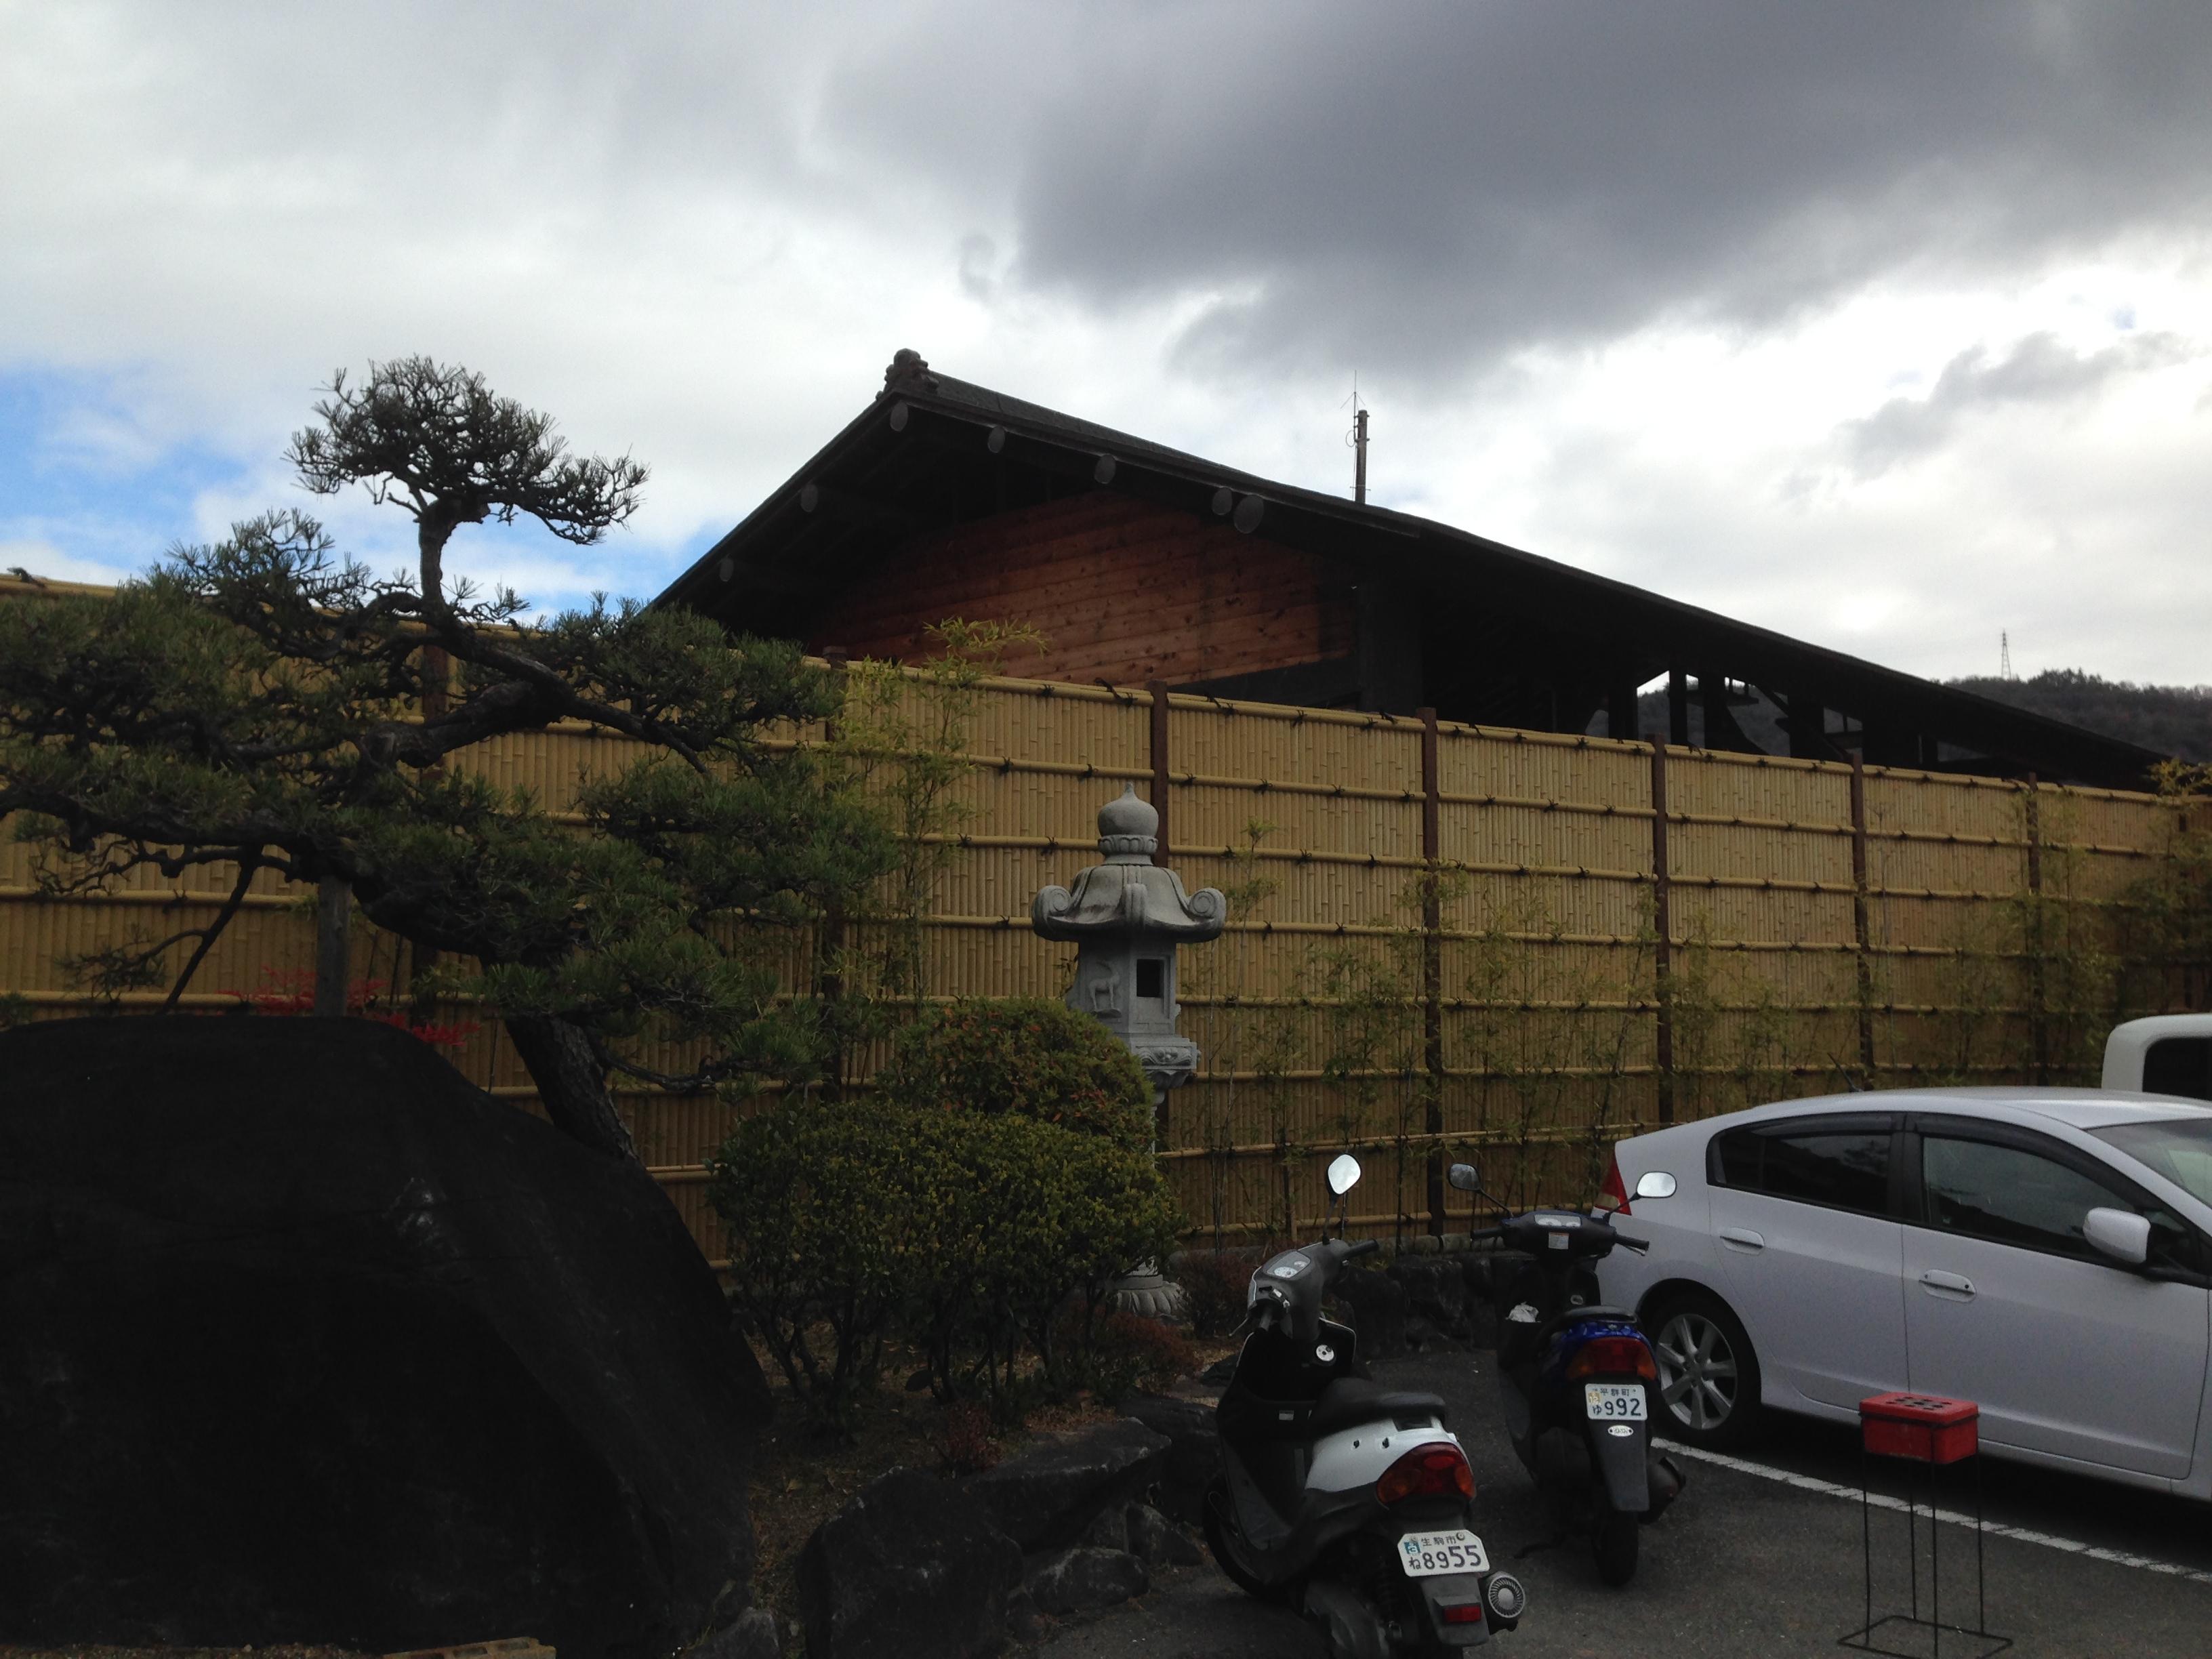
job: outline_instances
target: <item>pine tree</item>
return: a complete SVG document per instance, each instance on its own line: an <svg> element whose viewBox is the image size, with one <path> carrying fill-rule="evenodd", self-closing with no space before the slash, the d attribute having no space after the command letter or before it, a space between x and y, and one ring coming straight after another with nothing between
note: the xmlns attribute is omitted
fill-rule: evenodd
<svg viewBox="0 0 2212 1659"><path fill-rule="evenodd" d="M428 949L471 957L555 1125L598 1151L635 1158L608 1085L611 1071L686 1090L763 1076L804 1079L825 1052L815 1008L785 992L794 945L826 908L846 906L892 864L891 836L856 783L813 750L769 741L773 734L835 716L839 685L787 642L735 639L695 614L605 600L526 629L520 598L449 578L445 556L460 526L530 516L569 543L594 546L636 510L647 470L632 459L574 457L548 417L489 391L481 375L417 357L372 366L358 385L339 374L287 453L308 489L326 495L358 484L416 520L417 568L384 578L339 553L321 525L297 510L263 514L213 546L180 546L111 597L61 596L0 606L0 817L45 848L44 878L58 888L102 889L137 867L235 866L229 899L208 925L108 952L94 966L107 984L172 982L171 1008L262 871L303 883L344 882L367 919ZM580 825L471 767L479 744L574 721L643 744L642 758L582 790Z"/></svg>

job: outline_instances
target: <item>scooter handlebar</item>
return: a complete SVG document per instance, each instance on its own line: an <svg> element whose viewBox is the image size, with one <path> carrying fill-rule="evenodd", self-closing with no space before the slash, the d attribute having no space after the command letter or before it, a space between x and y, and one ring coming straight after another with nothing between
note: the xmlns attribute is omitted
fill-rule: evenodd
<svg viewBox="0 0 2212 1659"><path fill-rule="evenodd" d="M1381 1249L1380 1240L1370 1239L1356 1243L1346 1252L1344 1260L1348 1260L1376 1253Z"/></svg>

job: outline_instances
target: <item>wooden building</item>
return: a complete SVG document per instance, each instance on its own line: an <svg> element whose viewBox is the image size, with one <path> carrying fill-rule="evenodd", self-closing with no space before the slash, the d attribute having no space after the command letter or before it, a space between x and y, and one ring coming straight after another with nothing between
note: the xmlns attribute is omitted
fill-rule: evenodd
<svg viewBox="0 0 2212 1659"><path fill-rule="evenodd" d="M2155 752L1681 603L1426 520L1263 479L933 372L915 352L898 353L875 400L659 597L715 616L733 631L802 638L813 648L905 659L927 652L929 624L948 618L1021 620L1042 630L1049 654L1010 664L1009 672L1068 681L1148 684L1269 702L1409 713L1425 706L1465 723L1635 737L1941 769L2140 787ZM1637 688L1663 678L1669 686L1665 732L1638 731Z"/></svg>

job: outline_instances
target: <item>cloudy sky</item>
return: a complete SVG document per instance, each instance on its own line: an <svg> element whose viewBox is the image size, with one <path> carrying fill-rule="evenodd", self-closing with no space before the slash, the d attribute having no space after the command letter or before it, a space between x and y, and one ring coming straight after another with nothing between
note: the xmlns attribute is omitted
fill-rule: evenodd
<svg viewBox="0 0 2212 1659"><path fill-rule="evenodd" d="M0 0L0 566L106 580L268 506L301 503L279 453L333 368L419 351L483 370L499 389L556 414L578 448L635 453L654 468L647 510L602 548L575 550L522 530L467 530L448 562L555 607L592 590L652 594L866 403L895 348L913 344L939 369L1279 479L1350 493L1350 391L1372 410L1376 500L1929 675L1996 672L2002 629L2021 673L2060 665L2170 684L2212 681L2212 9L2175 4L1460 0L1451 4L981 3L929 0L827 5L149 3ZM350 548L395 564L411 527L393 508L319 503Z"/></svg>

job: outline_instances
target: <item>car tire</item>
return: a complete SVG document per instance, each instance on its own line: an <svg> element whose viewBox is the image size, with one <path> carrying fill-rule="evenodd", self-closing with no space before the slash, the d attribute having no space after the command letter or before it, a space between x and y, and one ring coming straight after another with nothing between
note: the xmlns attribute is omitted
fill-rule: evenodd
<svg viewBox="0 0 2212 1659"><path fill-rule="evenodd" d="M1754 1425L1759 1412L1760 1374L1757 1358L1741 1323L1723 1301L1703 1291L1684 1290L1668 1293L1649 1307L1643 1322L1659 1370L1654 1430L1688 1446L1717 1449L1741 1443Z"/></svg>

